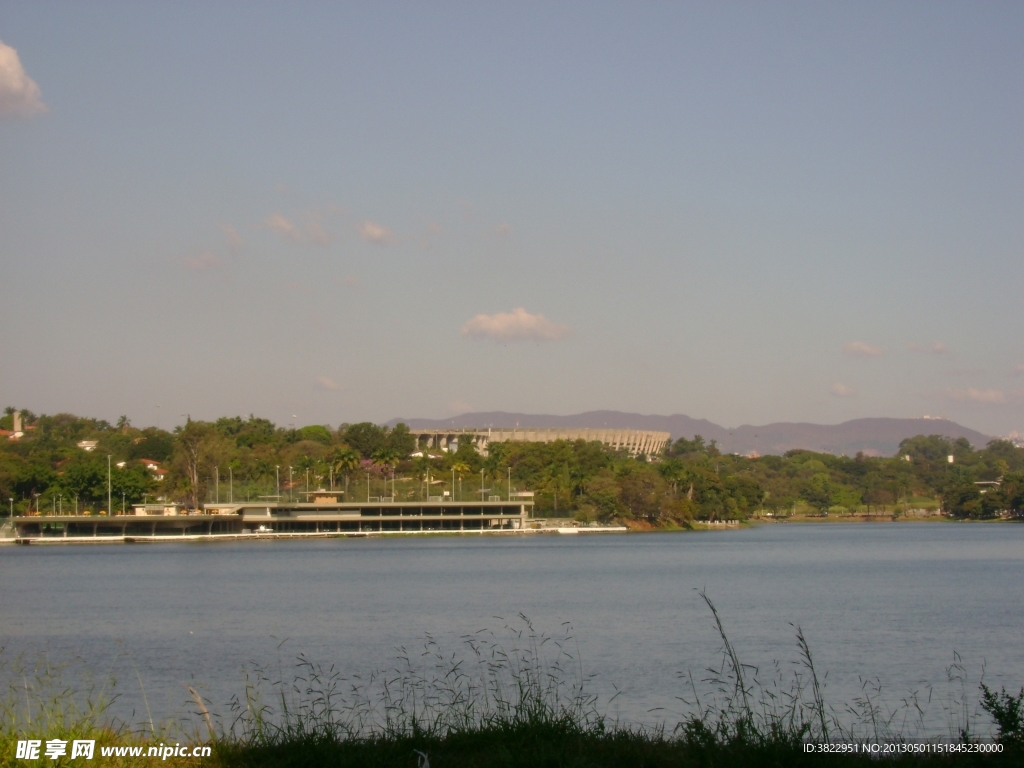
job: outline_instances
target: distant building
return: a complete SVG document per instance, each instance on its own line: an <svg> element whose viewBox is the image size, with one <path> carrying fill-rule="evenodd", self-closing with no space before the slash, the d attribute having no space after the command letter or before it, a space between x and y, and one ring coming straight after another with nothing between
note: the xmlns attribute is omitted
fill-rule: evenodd
<svg viewBox="0 0 1024 768"><path fill-rule="evenodd" d="M92 440L84 440L77 443L77 447L87 452L91 452L94 451L98 444L98 441Z"/></svg>
<svg viewBox="0 0 1024 768"><path fill-rule="evenodd" d="M470 444L482 455L487 455L489 444L493 442L552 442L557 440L599 442L615 450L623 450L634 456L641 455L650 456L660 454L670 439L670 432L621 429L565 429L559 428L539 429L517 428L502 428L430 430L419 429L410 431L416 439L419 450L432 448L443 451L456 451L461 441Z"/></svg>

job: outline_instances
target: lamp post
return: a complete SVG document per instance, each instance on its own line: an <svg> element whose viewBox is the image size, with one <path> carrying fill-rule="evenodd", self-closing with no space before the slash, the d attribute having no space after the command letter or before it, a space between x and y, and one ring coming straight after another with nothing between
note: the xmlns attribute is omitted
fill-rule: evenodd
<svg viewBox="0 0 1024 768"><path fill-rule="evenodd" d="M216 503L219 503L219 465L215 469L215 485Z"/></svg>
<svg viewBox="0 0 1024 768"><path fill-rule="evenodd" d="M13 497L9 497L10 509L10 517L13 521Z"/></svg>
<svg viewBox="0 0 1024 768"><path fill-rule="evenodd" d="M485 493L484 484L484 471L482 468L481 473L481 484L480 488L481 498L481 502L485 501L484 500L484 491Z"/></svg>
<svg viewBox="0 0 1024 768"><path fill-rule="evenodd" d="M370 473L368 472L366 473L367 483L367 503L369 503L370 499Z"/></svg>
<svg viewBox="0 0 1024 768"><path fill-rule="evenodd" d="M507 493L509 502L511 499L511 469L512 468L508 467L508 486Z"/></svg>
<svg viewBox="0 0 1024 768"><path fill-rule="evenodd" d="M228 468L229 470L229 503L233 503L233 473L230 464Z"/></svg>
<svg viewBox="0 0 1024 768"><path fill-rule="evenodd" d="M289 474L289 502L293 502L293 466L288 466Z"/></svg>
<svg viewBox="0 0 1024 768"><path fill-rule="evenodd" d="M113 516L112 507L112 499L111 476L111 455L107 455L108 463L108 501L107 510L108 516Z"/></svg>
<svg viewBox="0 0 1024 768"><path fill-rule="evenodd" d="M277 503L280 503L280 483L279 472L280 466L275 464L276 487L276 491Z"/></svg>
<svg viewBox="0 0 1024 768"><path fill-rule="evenodd" d="M456 499L455 498L455 471L453 468L452 473L452 499L453 503Z"/></svg>

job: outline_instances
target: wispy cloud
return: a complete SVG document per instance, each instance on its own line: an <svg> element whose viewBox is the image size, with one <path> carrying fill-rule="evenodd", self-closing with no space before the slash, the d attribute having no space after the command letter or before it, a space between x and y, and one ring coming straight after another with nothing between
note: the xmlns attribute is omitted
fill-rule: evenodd
<svg viewBox="0 0 1024 768"><path fill-rule="evenodd" d="M512 228L510 224L506 223L502 223L497 225L495 229L495 233L500 237L509 237L512 232Z"/></svg>
<svg viewBox="0 0 1024 768"><path fill-rule="evenodd" d="M872 357L879 357L884 355L884 350L880 347L868 344L861 341L854 341L844 344L842 348L844 353L848 356L857 358Z"/></svg>
<svg viewBox="0 0 1024 768"><path fill-rule="evenodd" d="M229 249L233 255L237 253L244 243L243 239L234 227L227 224L221 223L217 225L223 234Z"/></svg>
<svg viewBox="0 0 1024 768"><path fill-rule="evenodd" d="M1016 391L1006 391L995 389L987 389L968 388L964 389L947 389L942 395L947 399L962 402L971 402L990 405L999 405L1011 402L1017 402L1024 398L1024 392Z"/></svg>
<svg viewBox="0 0 1024 768"><path fill-rule="evenodd" d="M273 213L265 219L264 224L267 228L285 238L298 243L301 239L301 234L293 222L279 213Z"/></svg>
<svg viewBox="0 0 1024 768"><path fill-rule="evenodd" d="M218 268L221 264L220 259L212 252L206 251L191 257L186 257L183 261L185 267L196 272L206 272Z"/></svg>
<svg viewBox="0 0 1024 768"><path fill-rule="evenodd" d="M314 388L323 391L337 391L341 390L341 386L335 382L332 378L325 376L316 376L314 379Z"/></svg>
<svg viewBox="0 0 1024 768"><path fill-rule="evenodd" d="M394 233L384 226L369 220L365 220L359 227L359 234L362 239L367 242L379 245L388 245L396 241Z"/></svg>
<svg viewBox="0 0 1024 768"><path fill-rule="evenodd" d="M0 41L0 116L6 116L27 118L48 111L42 100L39 87L25 72L16 50Z"/></svg>
<svg viewBox="0 0 1024 768"><path fill-rule="evenodd" d="M317 245L323 247L329 246L334 242L335 238L324 226L325 215L343 213L337 206L328 206L324 208L298 212L292 219L279 212L270 215L264 221L264 226L282 237L293 242Z"/></svg>
<svg viewBox="0 0 1024 768"><path fill-rule="evenodd" d="M462 335L477 338L502 342L507 341L547 341L560 339L570 334L572 330L569 326L548 320L543 314L532 314L520 307L508 313L497 313L492 315L480 314L467 321L461 329Z"/></svg>
<svg viewBox="0 0 1024 768"><path fill-rule="evenodd" d="M939 342L934 342L931 344L921 345L914 343L908 344L907 348L911 351L929 353L939 355L947 354L949 350L946 344Z"/></svg>
<svg viewBox="0 0 1024 768"><path fill-rule="evenodd" d="M856 393L854 389L842 383L837 382L832 385L830 390L832 395L839 397L853 397Z"/></svg>

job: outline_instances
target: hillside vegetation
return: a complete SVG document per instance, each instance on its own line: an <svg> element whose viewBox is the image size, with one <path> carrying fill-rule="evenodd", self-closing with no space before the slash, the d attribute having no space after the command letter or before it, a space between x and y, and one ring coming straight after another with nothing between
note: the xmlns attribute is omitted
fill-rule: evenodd
<svg viewBox="0 0 1024 768"><path fill-rule="evenodd" d="M493 443L486 458L467 444L450 453L419 446L403 423L391 428L366 422L332 428L320 425L284 429L261 417L224 417L212 422L191 421L169 433L152 427L137 429L123 416L116 424L69 414L39 415L23 410L24 436L0 440L0 496L16 514L77 511L81 514L106 512L108 493L116 514L136 503L161 499L196 508L208 503L279 497L298 500L303 491L329 487L346 491L347 500L394 495L398 501L444 496L466 502L526 490L534 491L538 513L575 518L582 522L635 522L656 527L688 526L693 521L743 520L756 516L875 514L897 516L928 508L959 518L1017 517L1024 506L1024 450L1000 439L976 449L965 440L923 435L903 440L895 457L838 456L794 449L781 456L747 457L723 454L700 437L678 439L659 457L634 457L611 451L597 442ZM0 430L11 430L14 409L9 408L0 422Z"/></svg>

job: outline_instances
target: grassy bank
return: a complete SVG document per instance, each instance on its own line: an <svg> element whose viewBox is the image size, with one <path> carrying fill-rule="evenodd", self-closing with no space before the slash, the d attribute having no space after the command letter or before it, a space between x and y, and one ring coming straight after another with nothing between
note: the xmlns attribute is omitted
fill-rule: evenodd
<svg viewBox="0 0 1024 768"><path fill-rule="evenodd" d="M866 744L880 749L935 749L936 744L986 745L983 751L970 753L900 752L884 758L891 765L1024 765L1024 690L1017 695L967 683L961 667L950 668L960 692L943 705L949 725L948 733L923 736L923 709L913 696L889 710L870 694L836 708L828 704L803 631L796 627L799 671L762 680L755 668L742 664L710 600L706 603L722 641L722 659L699 678L683 678L681 700L687 708L677 723L646 727L616 722L602 712L609 705L592 694L570 631L556 637L538 633L523 616L495 632L483 631L466 636L458 649L444 649L430 638L414 654L401 650L395 669L353 678L300 657L289 676L272 667L251 667L243 693L232 700L222 716L191 688L194 709L176 723L156 724L146 708L141 726L129 726L110 717L114 680L75 688L65 684L62 669L40 662L31 669L6 661L1 670L9 688L0 706L0 766L41 764L15 758L19 739L96 739L94 760L42 760L48 765L383 766L424 768L510 766L592 767L613 766L877 766L880 753L864 753ZM101 757L99 747L178 744L210 746L210 757ZM852 745L856 752L841 754L808 753L806 744Z"/></svg>

